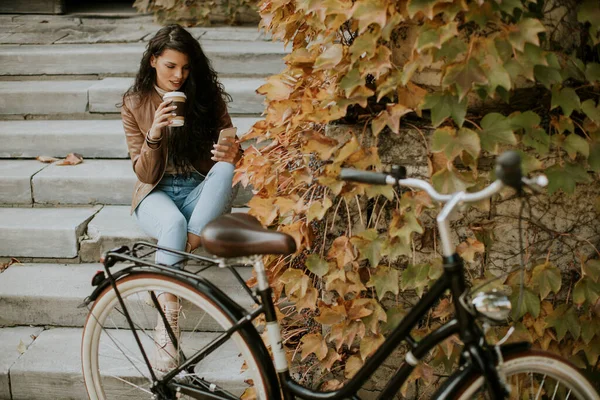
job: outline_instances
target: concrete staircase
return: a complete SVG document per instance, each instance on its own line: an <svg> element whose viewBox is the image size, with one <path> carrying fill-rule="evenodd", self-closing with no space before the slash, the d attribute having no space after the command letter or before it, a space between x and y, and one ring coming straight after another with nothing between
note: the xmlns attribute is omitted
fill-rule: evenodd
<svg viewBox="0 0 600 400"><path fill-rule="evenodd" d="M92 289L91 278L102 265L96 264L101 253L115 246L150 239L142 232L129 212L134 176L128 156L117 103L132 81L147 40L159 28L146 17L133 16L107 19L48 16L20 16L0 15L0 193L0 265L9 263L12 257L20 261L0 273L0 399L84 399L79 357L79 346L85 310L76 308ZM263 111L262 99L254 92L267 76L282 70L283 44L268 41L253 27L190 28L199 40L233 99L228 108L239 133L247 132ZM36 161L37 156L63 157L72 152L81 153L85 162L75 166L60 166ZM243 303L240 287L221 271L211 271L210 278ZM252 193L241 190L234 206L243 207ZM214 368L222 373L233 366L223 364Z"/></svg>

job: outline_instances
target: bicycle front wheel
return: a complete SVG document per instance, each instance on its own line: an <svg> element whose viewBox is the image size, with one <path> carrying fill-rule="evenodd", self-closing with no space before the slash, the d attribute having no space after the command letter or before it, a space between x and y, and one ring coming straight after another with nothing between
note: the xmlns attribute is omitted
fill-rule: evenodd
<svg viewBox="0 0 600 400"><path fill-rule="evenodd" d="M190 284L171 277L153 273L140 273L118 280L117 287L140 340L142 349L137 343L115 291L110 286L101 293L91 307L84 328L82 340L82 363L85 386L90 399L152 399L152 376L150 369L159 377L191 357L221 335L235 323L229 314L221 309L210 295L200 292ZM205 358L193 367L181 372L175 380L210 390L212 394L228 398L240 397L266 399L266 385L268 381L263 375L257 353L238 331ZM158 299L169 299L169 309L159 304L171 327L170 332L165 330L164 319L155 306L151 293ZM164 395L156 398L171 398L176 396Z"/></svg>
<svg viewBox="0 0 600 400"><path fill-rule="evenodd" d="M542 399L550 399L563 400L567 399L588 400L599 400L600 398L591 384L573 365L550 353L532 350L526 350L507 356L502 367L510 392L509 399L521 400ZM479 376L469 382L456 399L462 400L487 399L483 376Z"/></svg>

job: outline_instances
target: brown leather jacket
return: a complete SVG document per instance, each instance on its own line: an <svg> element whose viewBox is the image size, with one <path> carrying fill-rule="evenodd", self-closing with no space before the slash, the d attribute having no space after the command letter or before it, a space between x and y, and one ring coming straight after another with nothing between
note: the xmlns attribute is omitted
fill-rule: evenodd
<svg viewBox="0 0 600 400"><path fill-rule="evenodd" d="M167 164L168 159L166 140L155 146L150 146L146 140L146 134L151 128L155 112L162 100L158 92L154 91L149 101L142 103L134 96L129 96L125 98L121 109L121 113L129 154L132 161L134 171L138 179L134 187L132 202L131 213L136 209L139 204L156 186L163 177ZM212 160L199 159L191 165L200 173L206 175L214 164ZM223 106L224 112L220 117L219 129L231 127L232 123L226 106Z"/></svg>

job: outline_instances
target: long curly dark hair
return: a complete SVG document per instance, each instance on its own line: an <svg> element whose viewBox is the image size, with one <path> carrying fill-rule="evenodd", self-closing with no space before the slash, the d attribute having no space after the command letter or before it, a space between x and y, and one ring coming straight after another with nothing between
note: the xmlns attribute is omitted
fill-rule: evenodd
<svg viewBox="0 0 600 400"><path fill-rule="evenodd" d="M175 50L188 55L190 71L187 79L179 90L185 92L187 97L185 112L185 125L181 127L170 127L171 131L168 137L169 154L178 173L189 175L192 169L190 164L199 159L210 159L212 146L218 139L218 123L226 107L226 101L231 101L231 97L226 93L223 86L217 79L217 75L203 51L198 41L187 31L179 25L173 24L160 29L149 42L140 63L140 67L133 84L124 95L123 99L130 96L135 96L139 100L139 104L143 104L150 99L156 83L156 71L151 65L151 56L158 57L167 49Z"/></svg>

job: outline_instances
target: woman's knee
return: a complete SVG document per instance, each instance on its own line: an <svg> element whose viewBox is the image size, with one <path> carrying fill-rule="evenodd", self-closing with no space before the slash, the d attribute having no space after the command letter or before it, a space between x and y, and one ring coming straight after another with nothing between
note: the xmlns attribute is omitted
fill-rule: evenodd
<svg viewBox="0 0 600 400"><path fill-rule="evenodd" d="M179 232L183 232L187 233L187 221L183 214L178 213L173 215L169 218L163 221L163 227L162 231L165 233Z"/></svg>
<svg viewBox="0 0 600 400"><path fill-rule="evenodd" d="M220 161L213 165L206 178L216 175L224 177L232 177L234 172L235 167L233 164L226 162Z"/></svg>

